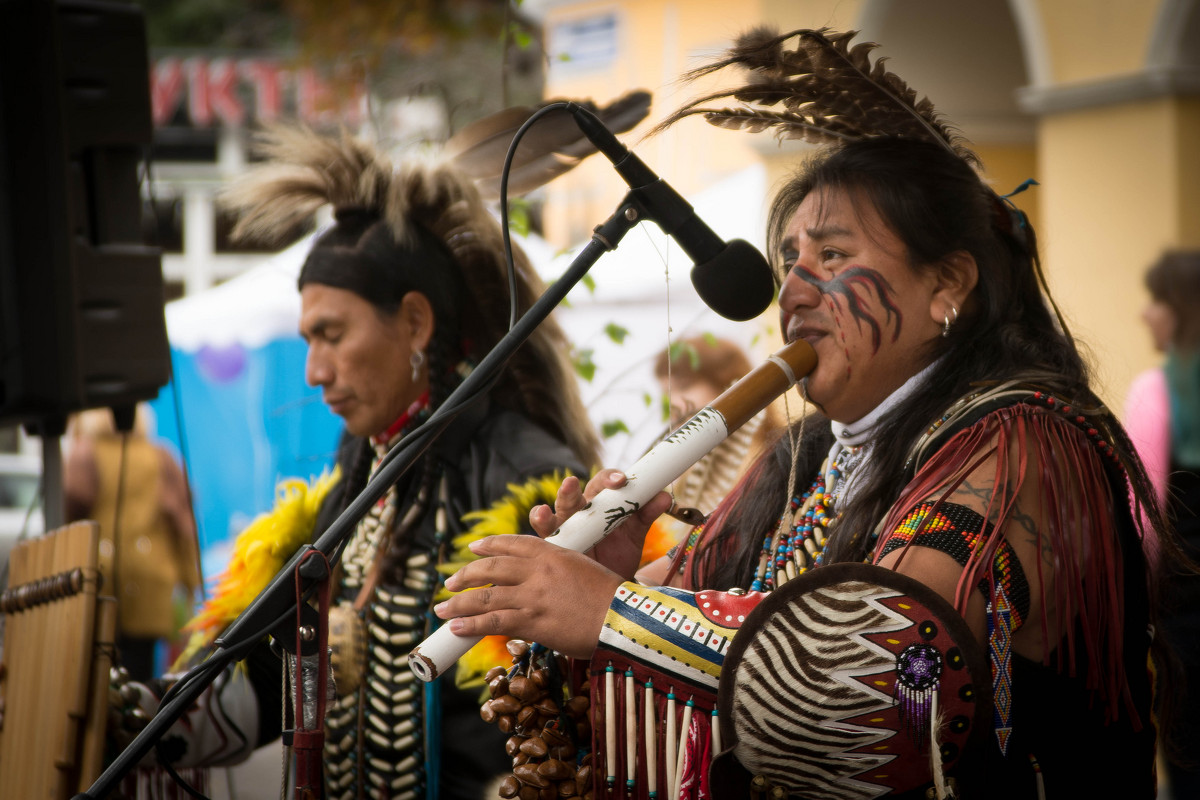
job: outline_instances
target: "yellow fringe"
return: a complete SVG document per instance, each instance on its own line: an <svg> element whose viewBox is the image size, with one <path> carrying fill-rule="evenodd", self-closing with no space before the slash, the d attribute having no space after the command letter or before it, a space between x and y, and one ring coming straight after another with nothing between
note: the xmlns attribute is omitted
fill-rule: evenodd
<svg viewBox="0 0 1200 800"><path fill-rule="evenodd" d="M192 635L177 664L185 663L210 644L262 591L278 571L302 545L310 541L320 505L340 476L337 469L309 485L300 480L286 480L279 485L276 505L271 512L259 516L238 536L226 571L218 578L208 601L185 627ZM467 513L462 519L472 527L450 542L453 550L448 560L436 568L445 575L452 574L479 557L467 549L470 543L488 536L520 534L526 527L529 513L536 505L553 503L563 479L570 473L555 472L520 484L508 484L509 492L486 509ZM509 662L504 636L487 636L459 660L455 685L464 690L485 688L484 676L491 667ZM439 602L453 595L443 588L439 591L434 601Z"/></svg>
<svg viewBox="0 0 1200 800"><path fill-rule="evenodd" d="M467 531L451 540L453 551L448 560L436 568L445 575L452 574L479 557L467 549L470 543L492 535L515 535L527 528L529 514L533 507L542 504L554 504L559 486L569 473L557 472L532 479L523 484L508 484L508 494L493 503L488 509L471 512L463 516L463 521L472 524ZM507 636L487 636L458 661L455 682L457 687L464 690L485 688L485 674L495 665L507 665L511 659L506 648ZM440 602L456 594L441 588L434 601ZM486 699L486 692L481 701Z"/></svg>
<svg viewBox="0 0 1200 800"><path fill-rule="evenodd" d="M227 626L242 613L301 546L311 541L318 511L327 494L340 478L340 470L336 467L331 473L327 472L310 485L299 479L285 480L278 485L276 502L272 511L260 515L237 537L226 571L217 578L209 598L197 614L183 629L193 634L176 664L184 664L214 641Z"/></svg>

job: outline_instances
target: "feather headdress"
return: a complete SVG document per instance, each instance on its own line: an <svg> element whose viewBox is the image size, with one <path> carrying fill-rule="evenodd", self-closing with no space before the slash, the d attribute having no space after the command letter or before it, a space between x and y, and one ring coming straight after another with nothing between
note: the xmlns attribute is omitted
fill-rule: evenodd
<svg viewBox="0 0 1200 800"><path fill-rule="evenodd" d="M685 74L688 81L734 66L744 67L750 74L744 85L711 93L688 102L658 126L655 133L686 117L700 115L717 127L756 132L771 130L781 139L795 139L818 144L830 144L870 137L887 136L936 142L976 167L980 161L959 133L945 122L928 98L920 98L903 80L885 68L885 57L871 63L870 54L879 45L867 42L849 46L857 31L833 32L828 29L804 29L781 35L769 28L756 28L741 36L723 58ZM738 106L717 108L711 104L734 101Z"/></svg>
<svg viewBox="0 0 1200 800"><path fill-rule="evenodd" d="M372 215L386 223L398 245L412 242L419 229L439 239L460 269L469 308L460 309L462 342L472 345L468 357L481 358L508 330L508 307L509 285L501 228L486 206L472 179L449 162L393 161L369 143L343 132L339 137L325 136L303 127L272 126L258 136L257 146L267 160L254 166L221 194L223 205L239 214L233 236L274 241L325 205L332 205L336 214ZM559 436L588 467L598 461L598 439L584 409L567 352L567 338L552 318L541 324L510 362L492 397L504 406L525 411L541 426ZM526 256L514 248L518 310L527 310L544 291L544 285Z"/></svg>
<svg viewBox="0 0 1200 800"><path fill-rule="evenodd" d="M597 151L566 109L549 112L527 131L517 149L510 170L508 193L513 196L527 193L572 169L583 159ZM482 194L490 199L498 197L502 169L509 145L518 129L538 110L555 101L548 101L538 107L513 107L469 124L447 141L444 154L460 169L475 180ZM574 102L594 113L614 134L629 131L648 115L651 99L649 91L637 90L625 94L603 108L588 100Z"/></svg>

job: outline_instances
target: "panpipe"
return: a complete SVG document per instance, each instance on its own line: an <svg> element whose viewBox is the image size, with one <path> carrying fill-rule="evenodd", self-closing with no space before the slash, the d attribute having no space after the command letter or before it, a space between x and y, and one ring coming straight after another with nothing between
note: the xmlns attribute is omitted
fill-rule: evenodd
<svg viewBox="0 0 1200 800"><path fill-rule="evenodd" d="M9 587L0 597L4 626L2 655L0 664L0 800L64 800L87 789L102 771L116 620L115 599L102 596L98 557L99 531L96 523L84 520L14 546L9 558Z"/></svg>

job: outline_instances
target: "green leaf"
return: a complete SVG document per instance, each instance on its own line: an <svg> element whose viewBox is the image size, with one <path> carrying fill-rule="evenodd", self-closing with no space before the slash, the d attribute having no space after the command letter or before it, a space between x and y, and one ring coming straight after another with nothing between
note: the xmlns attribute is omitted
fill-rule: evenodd
<svg viewBox="0 0 1200 800"><path fill-rule="evenodd" d="M573 355L572 360L574 368L577 374L586 381L590 382L595 378L596 366L593 359L594 351L590 349L576 351Z"/></svg>
<svg viewBox="0 0 1200 800"><path fill-rule="evenodd" d="M582 277L581 282L589 292L594 294L596 286L595 279L590 274L586 274Z"/></svg>
<svg viewBox="0 0 1200 800"><path fill-rule="evenodd" d="M601 424L601 433L603 438L610 438L620 433L630 433L629 429L623 420L616 419L606 421Z"/></svg>
<svg viewBox="0 0 1200 800"><path fill-rule="evenodd" d="M670 400L667 395L663 395L660 402L661 408L661 419L664 423L670 420L671 414Z"/></svg>
<svg viewBox="0 0 1200 800"><path fill-rule="evenodd" d="M610 323L605 326L604 330L607 336L616 344L623 344L624 340L629 334L629 330L615 323Z"/></svg>
<svg viewBox="0 0 1200 800"><path fill-rule="evenodd" d="M699 354L694 345L684 341L677 341L669 345L668 352L670 361L674 363L686 356L693 371L699 371L700 359Z"/></svg>
<svg viewBox="0 0 1200 800"><path fill-rule="evenodd" d="M648 392L643 392L642 398L644 406L648 408L652 405L653 401L653 396Z"/></svg>
<svg viewBox="0 0 1200 800"><path fill-rule="evenodd" d="M509 230L522 236L527 236L531 231L531 220L529 212L530 205L528 200L521 198L509 200L508 215Z"/></svg>

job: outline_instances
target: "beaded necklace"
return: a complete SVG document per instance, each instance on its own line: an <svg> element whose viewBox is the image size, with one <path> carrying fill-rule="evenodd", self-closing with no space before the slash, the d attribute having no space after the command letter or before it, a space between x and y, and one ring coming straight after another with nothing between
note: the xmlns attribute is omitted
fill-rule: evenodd
<svg viewBox="0 0 1200 800"><path fill-rule="evenodd" d="M826 490L827 472L824 466L807 491L800 495L793 496L778 525L765 535L757 569L751 587L751 591L771 591L798 576L819 565L831 524L836 521L832 500ZM834 483L842 475L835 465L828 469L828 475Z"/></svg>
<svg viewBox="0 0 1200 800"><path fill-rule="evenodd" d="M344 586L357 590L367 581L368 574L392 529L396 508L396 485L389 486L385 495L361 518L348 544L342 560ZM372 476L392 445L424 422L431 412L429 394L426 390L401 416L386 432L369 440L374 451L371 469Z"/></svg>

